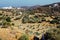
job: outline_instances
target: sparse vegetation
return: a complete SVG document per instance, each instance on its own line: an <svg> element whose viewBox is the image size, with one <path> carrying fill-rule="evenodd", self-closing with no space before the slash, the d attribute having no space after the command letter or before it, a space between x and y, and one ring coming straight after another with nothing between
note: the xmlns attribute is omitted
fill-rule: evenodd
<svg viewBox="0 0 60 40"><path fill-rule="evenodd" d="M9 17L7 17L6 20L7 22L11 22L11 18Z"/></svg>
<svg viewBox="0 0 60 40"><path fill-rule="evenodd" d="M60 28L60 25L58 25L57 28Z"/></svg>
<svg viewBox="0 0 60 40"><path fill-rule="evenodd" d="M7 40L10 40L11 39L11 40L15 40L16 39L16 40L31 40L29 39L30 38L30 36L36 36L40 38L42 36L43 33L46 39L46 40L60 40L59 37L60 37L60 16L58 16L59 15L59 12L58 11L56 12L56 9L55 9L53 7L51 9L49 7L45 8L43 7L43 8L40 8L40 7L39 8L31 8L31 9L27 9L26 11L24 8L22 10L21 9L17 9L15 8L15 9L0 9L0 26L2 27L0 28L0 35L1 35L1 37L5 37L6 38L5 36L7 36ZM20 33L25 33L23 35L20 35ZM54 13L53 11L55 11ZM53 27L54 29L52 29ZM47 30L49 30L48 32ZM9 39L8 37L10 37ZM34 39L37 40L35 39L36 37ZM1 12L1 11L3 11ZM20 12L22 12L20 13ZM6 35L6 34L8 34ZM27 35L27 34L29 34ZM5 39L3 38L3 39ZM57 16L56 15L57 15ZM56 28L55 28L56 27ZM50 29L51 28L51 29ZM50 30L49 29L50 29ZM2 31L3 30L3 31ZM2 32L1 31L2 31ZM46 31L47 31L47 32ZM45 34L44 34L45 33ZM29 36L28 36L29 35ZM38 39L38 38L37 39Z"/></svg>
<svg viewBox="0 0 60 40"><path fill-rule="evenodd" d="M50 30L45 33L47 34L44 34L44 36L45 40L49 40L47 39L52 40L60 40L59 36L60 38L60 29L54 28L52 29L50 29Z"/></svg>
<svg viewBox="0 0 60 40"><path fill-rule="evenodd" d="M26 17L23 17L22 22L23 23L27 23L29 20L28 16L24 16Z"/></svg>
<svg viewBox="0 0 60 40"><path fill-rule="evenodd" d="M28 36L25 34L24 34L17 40L29 40Z"/></svg>
<svg viewBox="0 0 60 40"><path fill-rule="evenodd" d="M35 33L36 35L40 35L40 33L36 32Z"/></svg>
<svg viewBox="0 0 60 40"><path fill-rule="evenodd" d="M50 23L55 24L53 23L58 23L58 20L52 19L54 20L50 21Z"/></svg>
<svg viewBox="0 0 60 40"><path fill-rule="evenodd" d="M14 26L14 23L11 24Z"/></svg>
<svg viewBox="0 0 60 40"><path fill-rule="evenodd" d="M3 22L2 24L2 28L9 28L7 27L12 25L8 22Z"/></svg>
<svg viewBox="0 0 60 40"><path fill-rule="evenodd" d="M3 23L0 23L0 27L2 24Z"/></svg>

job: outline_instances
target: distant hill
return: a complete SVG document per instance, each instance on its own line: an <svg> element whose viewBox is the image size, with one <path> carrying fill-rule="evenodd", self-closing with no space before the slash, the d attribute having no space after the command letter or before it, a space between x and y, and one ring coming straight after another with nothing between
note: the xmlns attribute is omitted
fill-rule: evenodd
<svg viewBox="0 0 60 40"><path fill-rule="evenodd" d="M56 3L49 4L41 6L42 7L47 7L52 6L53 8L54 4L58 4L60 7L60 2L56 2Z"/></svg>
<svg viewBox="0 0 60 40"><path fill-rule="evenodd" d="M58 4L60 7L60 2L55 2L57 3L53 3L44 5L41 6L41 5L29 6L23 6L20 8L29 8L27 9L32 8L43 7L47 7L52 6L52 7L56 4Z"/></svg>
<svg viewBox="0 0 60 40"><path fill-rule="evenodd" d="M26 6L21 7L27 9L25 10L33 11L35 13L47 13L53 15L59 15L60 17L60 2L58 2L54 3L45 5L40 6L42 5L29 6L31 7L27 6Z"/></svg>

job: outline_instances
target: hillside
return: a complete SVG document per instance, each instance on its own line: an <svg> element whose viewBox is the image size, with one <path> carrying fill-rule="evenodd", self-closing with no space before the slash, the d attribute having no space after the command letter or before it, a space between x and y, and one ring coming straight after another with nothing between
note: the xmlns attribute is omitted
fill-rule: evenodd
<svg viewBox="0 0 60 40"><path fill-rule="evenodd" d="M24 9L16 9L18 8L12 9L0 9L0 40L38 40L36 39L40 40L43 40L43 38L46 40L60 40L59 36L60 38L60 7L58 6L52 7L48 7L55 4L55 3L52 4L47 5L49 6L46 5L42 6L38 5L31 7L23 7L25 8L21 7ZM58 3L59 4L60 6L60 3Z"/></svg>

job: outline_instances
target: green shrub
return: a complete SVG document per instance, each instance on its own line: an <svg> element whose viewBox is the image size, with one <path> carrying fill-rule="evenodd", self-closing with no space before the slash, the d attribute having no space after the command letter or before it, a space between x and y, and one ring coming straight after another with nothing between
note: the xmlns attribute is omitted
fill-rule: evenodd
<svg viewBox="0 0 60 40"><path fill-rule="evenodd" d="M7 17L6 20L7 22L11 22L11 18L9 17Z"/></svg>
<svg viewBox="0 0 60 40"><path fill-rule="evenodd" d="M57 28L60 28L60 25L58 25Z"/></svg>
<svg viewBox="0 0 60 40"><path fill-rule="evenodd" d="M51 29L44 34L44 36L45 40L60 40L60 29L54 28L52 29Z"/></svg>
<svg viewBox="0 0 60 40"><path fill-rule="evenodd" d="M51 21L49 22L53 24L55 23L58 23L59 21L55 19L54 19Z"/></svg>
<svg viewBox="0 0 60 40"><path fill-rule="evenodd" d="M14 23L11 24L14 26Z"/></svg>
<svg viewBox="0 0 60 40"><path fill-rule="evenodd" d="M18 17L13 20L18 20L22 18L20 17Z"/></svg>
<svg viewBox="0 0 60 40"><path fill-rule="evenodd" d="M0 16L2 15L1 13Z"/></svg>
<svg viewBox="0 0 60 40"><path fill-rule="evenodd" d="M1 26L3 24L1 23L0 23Z"/></svg>
<svg viewBox="0 0 60 40"><path fill-rule="evenodd" d="M0 28L6 28L12 25L8 22L4 21L3 23L2 21L2 27Z"/></svg>
<svg viewBox="0 0 60 40"><path fill-rule="evenodd" d="M52 21L49 22L53 24L55 24L53 23L60 24L60 17L55 17L55 19L54 17Z"/></svg>
<svg viewBox="0 0 60 40"><path fill-rule="evenodd" d="M29 40L28 36L25 34L21 36L18 40Z"/></svg>
<svg viewBox="0 0 60 40"><path fill-rule="evenodd" d="M24 16L26 17L23 17L22 22L23 23L27 23L29 20L28 16Z"/></svg>
<svg viewBox="0 0 60 40"><path fill-rule="evenodd" d="M46 20L43 16L42 21L46 21Z"/></svg>
<svg viewBox="0 0 60 40"><path fill-rule="evenodd" d="M36 35L40 35L40 33L36 32L35 33Z"/></svg>
<svg viewBox="0 0 60 40"><path fill-rule="evenodd" d="M2 17L0 17L0 20L4 18Z"/></svg>

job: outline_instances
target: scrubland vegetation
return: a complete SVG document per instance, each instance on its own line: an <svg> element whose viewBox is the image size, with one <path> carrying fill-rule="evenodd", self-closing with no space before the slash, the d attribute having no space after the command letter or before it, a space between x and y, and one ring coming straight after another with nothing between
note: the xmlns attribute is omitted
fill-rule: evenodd
<svg viewBox="0 0 60 40"><path fill-rule="evenodd" d="M59 36L60 38L60 16L53 15L55 14L51 12L48 10L48 9L44 11L43 12L41 8L37 8L35 11L35 9L31 10L26 10L22 11L18 9L0 9L0 40L38 40L36 39L40 40L38 39L42 40L43 38L46 40L60 40ZM44 10L44 9L43 8L43 10ZM44 37L43 36L44 34Z"/></svg>

